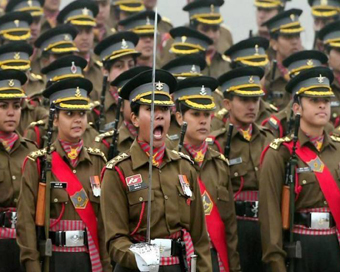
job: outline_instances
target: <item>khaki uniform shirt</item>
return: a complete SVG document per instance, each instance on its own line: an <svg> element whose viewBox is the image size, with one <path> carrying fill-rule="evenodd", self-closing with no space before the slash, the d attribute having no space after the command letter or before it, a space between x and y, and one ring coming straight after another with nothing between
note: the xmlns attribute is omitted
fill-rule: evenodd
<svg viewBox="0 0 340 272"><path fill-rule="evenodd" d="M30 104L28 100L24 100L24 102L21 111L21 117L19 125L17 129L20 134L23 135L26 130L32 122L35 122L39 120L43 120L48 118L48 111L43 107Z"/></svg>
<svg viewBox="0 0 340 272"><path fill-rule="evenodd" d="M180 231L184 228L190 233L197 256L197 272L212 272L209 244L205 223L204 212L197 180L197 174L188 157L166 149L162 164L159 168L153 167L153 171L151 219L151 239L163 238ZM129 190L126 185L119 177L115 167L120 169L125 178L140 174L143 182L147 187L148 181L148 157L135 140L130 149L127 153L123 153L114 159L108 162L106 171L103 178L101 203L106 239L106 243L110 258L120 265L130 269L137 269L134 254L128 249L132 243L131 233L136 229L137 223L142 222L135 234L145 235L147 218L146 208L141 221L140 221L142 204L148 201L148 189L146 188L137 191ZM184 194L179 181L179 174L187 176L192 193L191 199Z"/></svg>
<svg viewBox="0 0 340 272"><path fill-rule="evenodd" d="M211 61L210 65L207 65L207 66L202 72L203 75L210 76L216 78L217 78L221 75L231 70L230 64L220 53L216 52Z"/></svg>
<svg viewBox="0 0 340 272"><path fill-rule="evenodd" d="M334 92L335 96L335 97L331 99L331 120L330 120L333 124L335 126L339 126L340 124L340 84L336 78L335 78L332 85L332 91Z"/></svg>
<svg viewBox="0 0 340 272"><path fill-rule="evenodd" d="M100 99L100 95L101 95L103 81L102 64L101 62L97 60L95 55L91 53L90 59L88 64L86 68L84 70L84 77L92 82L93 86L93 90L91 91L89 95L92 101L96 101Z"/></svg>
<svg viewBox="0 0 340 272"><path fill-rule="evenodd" d="M22 137L18 133L19 139L15 142L13 147L9 153L5 150L2 144L0 144L0 207L16 207L19 195L21 181L22 169L22 165L24 160L29 153L36 150L36 146L30 141Z"/></svg>
<svg viewBox="0 0 340 272"><path fill-rule="evenodd" d="M32 122L28 128L25 133L25 137L33 141L37 144L38 148L42 148L44 147L45 137L47 136L48 124L45 120L40 120L36 122ZM84 133L81 138L82 138L84 142L84 146L93 146L94 141L95 137L99 134L92 126L88 124ZM52 140L53 143L57 138L57 136L58 132L57 127L53 127Z"/></svg>
<svg viewBox="0 0 340 272"><path fill-rule="evenodd" d="M229 156L231 179L234 193L239 190L241 183L241 177L243 177L244 181L243 191L252 190L259 190L259 177L260 157L263 150L274 138L268 129L257 125L253 124L252 136L250 142L246 141L236 128L235 126L232 134L230 154ZM212 133L212 136L207 139L209 145L214 149L222 153L223 153L226 145L229 125L229 120L225 127ZM219 149L218 144L221 148L221 150Z"/></svg>
<svg viewBox="0 0 340 272"><path fill-rule="evenodd" d="M45 86L46 84L42 76L38 74L35 74L31 72L29 72L28 75L28 80L25 92L27 96L31 96L35 94L40 93L44 90L45 90Z"/></svg>
<svg viewBox="0 0 340 272"><path fill-rule="evenodd" d="M40 179L40 175L37 171L37 152L31 153L23 170L23 175L21 183L21 192L19 197L18 208L17 239L21 251L20 260L24 265L27 272L40 272L39 253L37 247L35 217L38 189ZM106 158L99 150L87 148L83 148L79 155L79 161L77 166L73 168L68 161L67 155L58 140L51 146L64 160L77 176L88 196L89 200L98 219L98 235L100 247L100 253L104 271L113 271L110 267L109 261L104 244L103 226L102 225L100 209L100 198L94 196L91 187L89 177L94 176L100 176L101 171L105 164ZM63 203L65 207L65 210L61 220L81 220L81 219L74 207L68 194L65 189L51 189L50 219L57 219L61 212ZM58 180L52 173L52 181L56 181L65 182L62 180Z"/></svg>
<svg viewBox="0 0 340 272"><path fill-rule="evenodd" d="M230 48L233 44L233 40L232 35L230 30L227 26L223 25L221 25L220 30L220 37L217 46L217 50L220 54L224 54L225 51Z"/></svg>
<svg viewBox="0 0 340 272"><path fill-rule="evenodd" d="M117 147L119 152L125 152L129 150L134 140L134 138L131 134L127 128L123 122L118 130L118 138ZM100 149L105 155L107 158L108 156L110 144L112 143L113 132L115 132L112 130L98 135L95 139L95 147Z"/></svg>
<svg viewBox="0 0 340 272"><path fill-rule="evenodd" d="M263 254L263 261L271 265L272 271L279 272L286 272L285 261L286 254L282 247L283 242L282 231L281 206L282 189L285 182L285 170L290 157L289 150L281 143L292 140L288 137L286 138L276 139L271 145L264 158L261 169L260 185L259 218L261 227ZM309 141L308 137L300 130L298 136L299 141L301 146L307 146L317 154L328 168L339 187L340 185L340 172L339 168L340 154L340 137L329 136L325 133L324 142L320 152ZM315 175L312 171L308 171L298 174L298 184L303 187L295 203L296 212L302 209L324 207L328 206ZM309 166L303 162L298 158L297 168L305 168Z"/></svg>

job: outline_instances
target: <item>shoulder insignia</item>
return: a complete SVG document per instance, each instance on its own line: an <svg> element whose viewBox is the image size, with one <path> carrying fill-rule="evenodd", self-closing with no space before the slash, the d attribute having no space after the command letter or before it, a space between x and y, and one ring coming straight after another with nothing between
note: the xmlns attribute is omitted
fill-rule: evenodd
<svg viewBox="0 0 340 272"><path fill-rule="evenodd" d="M85 148L85 152L86 151L90 154L100 156L104 159L104 160L106 164L107 160L104 154L100 149L96 148L88 147L83 147Z"/></svg>
<svg viewBox="0 0 340 272"><path fill-rule="evenodd" d="M275 118L271 117L270 117L268 122L270 126L271 126L275 129L279 129L279 125L277 120Z"/></svg>
<svg viewBox="0 0 340 272"><path fill-rule="evenodd" d="M112 28L109 30L113 33L111 34L114 34L118 31L114 28Z"/></svg>
<svg viewBox="0 0 340 272"><path fill-rule="evenodd" d="M218 158L222 160L228 164L229 166L229 160L222 154L220 154Z"/></svg>
<svg viewBox="0 0 340 272"><path fill-rule="evenodd" d="M221 90L217 88L216 90L215 88L215 93L219 95L223 98L224 98L223 93Z"/></svg>
<svg viewBox="0 0 340 272"><path fill-rule="evenodd" d="M209 136L210 137L207 137L205 141L209 144L207 145L213 145L214 143L214 138L213 138Z"/></svg>
<svg viewBox="0 0 340 272"><path fill-rule="evenodd" d="M167 135L168 139L172 141L180 140L179 139L179 135L177 134L173 134L171 135Z"/></svg>
<svg viewBox="0 0 340 272"><path fill-rule="evenodd" d="M230 57L227 56L223 54L222 57L223 60L230 63L231 61Z"/></svg>
<svg viewBox="0 0 340 272"><path fill-rule="evenodd" d="M290 137L286 136L287 137L279 138L278 138L271 142L269 146L273 149L276 150L280 147L282 143L286 142L290 142L292 139Z"/></svg>
<svg viewBox="0 0 340 272"><path fill-rule="evenodd" d="M123 154L120 154L114 158L109 161L106 166L107 169L113 169L116 164L130 157L131 156L125 153L121 153Z"/></svg>
<svg viewBox="0 0 340 272"><path fill-rule="evenodd" d="M223 120L228 113L228 110L224 108L220 110L216 113L215 113L214 117L215 117L220 120L223 121Z"/></svg>
<svg viewBox="0 0 340 272"><path fill-rule="evenodd" d="M110 131L108 131L104 133L100 134L95 137L95 142L100 143L103 139L107 137L111 137L113 136L113 132L115 131L112 130Z"/></svg>
<svg viewBox="0 0 340 272"><path fill-rule="evenodd" d="M38 74L35 74L31 72L32 73L30 73L33 79L39 80L43 80L42 76Z"/></svg>
<svg viewBox="0 0 340 272"><path fill-rule="evenodd" d="M269 104L270 109L276 112L280 111L279 110L277 107L272 104Z"/></svg>
<svg viewBox="0 0 340 272"><path fill-rule="evenodd" d="M28 156L29 159L33 161L36 161L37 159L38 158L46 155L46 148L42 149L40 149L36 151L31 152ZM53 146L51 146L51 152L55 150L55 147Z"/></svg>
<svg viewBox="0 0 340 272"><path fill-rule="evenodd" d="M103 63L101 61L97 60L96 62L95 60L95 64L101 68L103 67Z"/></svg>
<svg viewBox="0 0 340 272"><path fill-rule="evenodd" d="M172 25L171 20L169 18L162 16L162 21L163 21L171 25Z"/></svg>
<svg viewBox="0 0 340 272"><path fill-rule="evenodd" d="M338 134L334 134L329 137L335 142L340 142L340 135Z"/></svg>
<svg viewBox="0 0 340 272"><path fill-rule="evenodd" d="M230 28L226 25L225 24L221 24L221 28L222 27L226 29L230 32L231 32Z"/></svg>
<svg viewBox="0 0 340 272"><path fill-rule="evenodd" d="M94 101L89 104L91 109L95 108L99 106L100 106L100 101Z"/></svg>
<svg viewBox="0 0 340 272"><path fill-rule="evenodd" d="M193 160L187 155L181 152L175 151L177 150L172 150L172 152L178 155L182 158L186 159L187 160L193 164L194 164Z"/></svg>
<svg viewBox="0 0 340 272"><path fill-rule="evenodd" d="M31 122L29 126L32 127L38 126L42 126L45 125L45 121L43 120L38 120L40 121Z"/></svg>

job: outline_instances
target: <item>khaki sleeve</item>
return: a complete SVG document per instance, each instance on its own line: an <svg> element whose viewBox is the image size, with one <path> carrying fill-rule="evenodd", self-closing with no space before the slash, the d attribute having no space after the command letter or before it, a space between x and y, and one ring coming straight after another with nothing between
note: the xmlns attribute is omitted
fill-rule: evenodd
<svg viewBox="0 0 340 272"><path fill-rule="evenodd" d="M128 200L126 195L126 191L116 171L107 169L104 174L102 183L101 210L104 224L106 245L109 255L109 257L117 263L129 269L138 269L136 263L134 254L128 249L132 243L129 238L130 234L129 225L129 211Z"/></svg>
<svg viewBox="0 0 340 272"><path fill-rule="evenodd" d="M190 220L190 234L193 241L195 252L197 256L197 272L211 272L212 270L211 258L209 242L206 226L204 210L198 182L198 178L195 169L193 169L192 174L192 179L193 195L195 196L195 200L191 203Z"/></svg>
<svg viewBox="0 0 340 272"><path fill-rule="evenodd" d="M285 172L285 161L281 153L270 148L265 155L263 163L261 167L259 191L259 219L261 231L261 235L263 256L263 261L268 264L269 264L273 271L278 272L286 272L285 261L286 254L283 248L282 226L281 213L281 203L282 189L284 184Z"/></svg>
<svg viewBox="0 0 340 272"><path fill-rule="evenodd" d="M230 202L229 200L228 205L227 218L225 224L225 230L227 242L228 255L230 270L232 272L236 272L241 271L240 261L239 256L237 249L238 244L237 225L236 215L235 208L233 192L231 181L229 179L228 186L229 196Z"/></svg>
<svg viewBox="0 0 340 272"><path fill-rule="evenodd" d="M37 272L41 271L39 260L40 255L37 249L37 238L35 220L35 213L37 198L39 178L37 167L37 162L33 162L29 158L24 168L21 183L21 189L18 201L17 214L18 212L17 231L17 242L20 248L20 260L26 269L27 272Z"/></svg>

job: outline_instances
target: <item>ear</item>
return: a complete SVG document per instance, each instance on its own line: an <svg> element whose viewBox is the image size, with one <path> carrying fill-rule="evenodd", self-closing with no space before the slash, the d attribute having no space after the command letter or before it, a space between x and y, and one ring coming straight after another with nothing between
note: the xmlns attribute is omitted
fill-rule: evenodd
<svg viewBox="0 0 340 272"><path fill-rule="evenodd" d="M182 126L183 122L183 117L181 113L177 111L176 111L175 115L177 123L181 126Z"/></svg>
<svg viewBox="0 0 340 272"><path fill-rule="evenodd" d="M55 127L57 127L59 122L58 115L56 115L54 116L53 125Z"/></svg>
<svg viewBox="0 0 340 272"><path fill-rule="evenodd" d="M223 99L223 103L225 108L229 111L230 111L232 107L231 102L232 104L231 100L227 99Z"/></svg>
<svg viewBox="0 0 340 272"><path fill-rule="evenodd" d="M293 103L292 108L295 116L297 113L302 114L302 109L301 105L297 103Z"/></svg>
<svg viewBox="0 0 340 272"><path fill-rule="evenodd" d="M130 116L132 124L136 127L139 128L139 117L133 112L131 112Z"/></svg>

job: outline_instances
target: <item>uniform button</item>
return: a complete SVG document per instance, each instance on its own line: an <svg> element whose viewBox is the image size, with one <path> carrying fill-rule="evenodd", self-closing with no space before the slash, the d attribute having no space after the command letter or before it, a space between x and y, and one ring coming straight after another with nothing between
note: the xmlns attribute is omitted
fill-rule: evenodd
<svg viewBox="0 0 340 272"><path fill-rule="evenodd" d="M238 172L235 172L234 175L236 177L239 175Z"/></svg>
<svg viewBox="0 0 340 272"><path fill-rule="evenodd" d="M72 172L75 174L77 171L74 169Z"/></svg>
<svg viewBox="0 0 340 272"><path fill-rule="evenodd" d="M18 201L17 197L16 199L15 197L14 202L17 203Z"/></svg>
<svg viewBox="0 0 340 272"><path fill-rule="evenodd" d="M65 205L69 203L67 202L65 202Z"/></svg>
<svg viewBox="0 0 340 272"><path fill-rule="evenodd" d="M54 202L58 202L58 199L56 198L55 197Z"/></svg>
<svg viewBox="0 0 340 272"><path fill-rule="evenodd" d="M168 200L168 196L166 195L164 196L165 200Z"/></svg>
<svg viewBox="0 0 340 272"><path fill-rule="evenodd" d="M159 169L159 173L162 173L161 169L160 171Z"/></svg>
<svg viewBox="0 0 340 272"><path fill-rule="evenodd" d="M333 118L336 118L337 117L337 113L333 113Z"/></svg>
<svg viewBox="0 0 340 272"><path fill-rule="evenodd" d="M324 204L327 205L328 204L327 201L324 201Z"/></svg>
<svg viewBox="0 0 340 272"><path fill-rule="evenodd" d="M258 167L253 168L256 170L254 171L258 171Z"/></svg>
<svg viewBox="0 0 340 272"><path fill-rule="evenodd" d="M143 197L139 197L139 201L142 202L143 201Z"/></svg>
<svg viewBox="0 0 340 272"><path fill-rule="evenodd" d="M13 175L12 178L14 180L16 180L16 176Z"/></svg>
<svg viewBox="0 0 340 272"><path fill-rule="evenodd" d="M305 184L308 182L305 180L303 180L302 183Z"/></svg>

